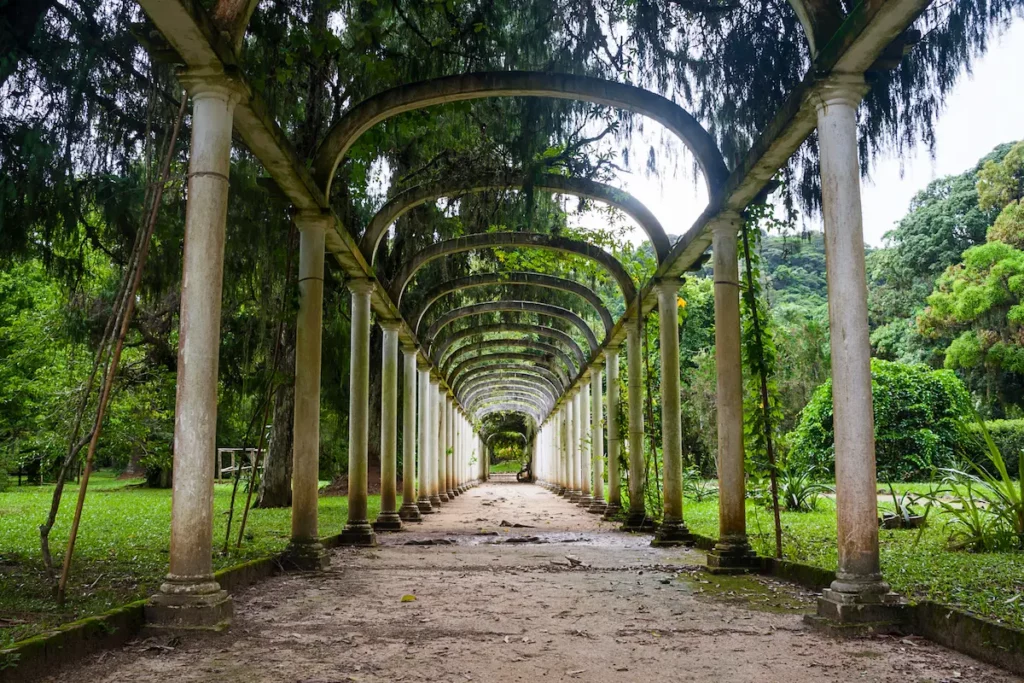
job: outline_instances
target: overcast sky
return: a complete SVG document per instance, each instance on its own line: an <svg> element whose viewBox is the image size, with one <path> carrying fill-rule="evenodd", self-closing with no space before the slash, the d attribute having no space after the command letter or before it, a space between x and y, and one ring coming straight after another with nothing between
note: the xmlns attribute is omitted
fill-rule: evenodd
<svg viewBox="0 0 1024 683"><path fill-rule="evenodd" d="M903 217L913 196L936 178L965 171L998 144L1024 138L1024 20L1018 19L1003 33L991 41L988 52L974 63L972 74L963 74L948 98L936 125L936 146L933 159L923 144L912 154L901 159L890 156L877 159L862 188L865 242L873 246L881 246L884 234ZM670 234L681 234L692 224L706 205L706 193L683 169L683 176L672 178L648 178L642 173L622 174L616 184L633 194L652 210ZM641 139L632 145L634 161L634 166L644 163L649 144ZM593 214L579 221L584 225L597 225L603 220ZM630 238L640 241L645 236L636 229Z"/></svg>

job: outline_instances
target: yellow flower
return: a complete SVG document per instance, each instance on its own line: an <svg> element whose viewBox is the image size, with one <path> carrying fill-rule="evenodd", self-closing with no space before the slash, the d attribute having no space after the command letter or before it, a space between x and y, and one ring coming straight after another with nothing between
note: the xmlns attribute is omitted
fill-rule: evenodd
<svg viewBox="0 0 1024 683"><path fill-rule="evenodd" d="M685 299L681 297L678 297L677 301L679 309L684 309L687 305L687 303Z"/></svg>

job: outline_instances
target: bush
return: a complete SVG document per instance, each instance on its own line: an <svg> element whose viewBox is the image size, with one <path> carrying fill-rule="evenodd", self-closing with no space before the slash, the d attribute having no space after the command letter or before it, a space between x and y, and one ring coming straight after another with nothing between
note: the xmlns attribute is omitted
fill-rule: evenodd
<svg viewBox="0 0 1024 683"><path fill-rule="evenodd" d="M1020 461L1021 453L1024 449L1024 418L1015 420L997 420L985 422L985 426L992 440L1000 452L1005 463L1008 473L1015 478L1020 478ZM979 425L975 423L969 423L967 427L972 438L967 441L964 449L964 453L970 461L989 473L993 473L990 466L990 460L985 446L984 437Z"/></svg>
<svg viewBox="0 0 1024 683"><path fill-rule="evenodd" d="M923 365L910 365L873 359L872 364L877 472L881 481L910 481L930 479L936 468L955 466L964 443L977 441L966 432L963 420L971 414L969 395L960 380L949 370L934 371ZM799 467L817 467L834 474L834 440L832 402L832 383L829 379L818 388L803 411L798 425L789 436L791 445L790 464Z"/></svg>

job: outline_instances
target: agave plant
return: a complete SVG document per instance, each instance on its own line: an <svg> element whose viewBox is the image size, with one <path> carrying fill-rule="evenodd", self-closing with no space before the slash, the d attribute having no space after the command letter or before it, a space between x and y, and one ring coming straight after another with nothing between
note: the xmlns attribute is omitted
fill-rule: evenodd
<svg viewBox="0 0 1024 683"><path fill-rule="evenodd" d="M817 468L810 468L800 471L791 466L783 466L779 471L777 478L780 502L783 508L791 512L811 512L815 510L822 494L834 492L832 488L825 484L816 480Z"/></svg>
<svg viewBox="0 0 1024 683"><path fill-rule="evenodd" d="M994 474L972 462L962 469L944 468L945 480L952 485L949 491L928 496L930 506L938 506L948 517L947 525L951 530L949 540L951 547L977 552L993 552L1024 548L1024 478L1019 482L1012 481L1003 458L980 417L975 413L985 444L985 453L992 467ZM1024 454L1017 455L1024 460Z"/></svg>
<svg viewBox="0 0 1024 683"><path fill-rule="evenodd" d="M717 497L718 493L718 488L715 482L704 478L696 467L691 466L683 469L683 478L682 482L684 495L698 503Z"/></svg>

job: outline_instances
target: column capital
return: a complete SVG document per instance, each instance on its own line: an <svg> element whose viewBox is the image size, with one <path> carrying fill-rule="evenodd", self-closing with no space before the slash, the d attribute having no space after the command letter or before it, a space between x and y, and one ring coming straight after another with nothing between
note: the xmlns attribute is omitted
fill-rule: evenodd
<svg viewBox="0 0 1024 683"><path fill-rule="evenodd" d="M605 364L605 358L604 354L599 354L590 362L590 368L594 369L599 370L603 368Z"/></svg>
<svg viewBox="0 0 1024 683"><path fill-rule="evenodd" d="M193 99L200 99L206 97L217 97L234 104L248 100L252 93L243 82L226 74L222 68L189 68L180 70L177 74L177 79Z"/></svg>
<svg viewBox="0 0 1024 683"><path fill-rule="evenodd" d="M607 359L614 355L617 355L620 351L620 344L610 344L605 348L604 353L605 359L607 362Z"/></svg>
<svg viewBox="0 0 1024 683"><path fill-rule="evenodd" d="M368 278L354 278L347 281L347 288L354 294L371 294L376 287L376 283L372 280Z"/></svg>
<svg viewBox="0 0 1024 683"><path fill-rule="evenodd" d="M396 333L402 328L402 321L399 319L381 319L377 322L383 330Z"/></svg>
<svg viewBox="0 0 1024 683"><path fill-rule="evenodd" d="M435 387L435 388L439 387L440 383L440 379L434 372L430 372L429 383Z"/></svg>
<svg viewBox="0 0 1024 683"><path fill-rule="evenodd" d="M401 343L401 349L404 354L410 355L414 355L418 353L419 349L415 344L411 343Z"/></svg>
<svg viewBox="0 0 1024 683"><path fill-rule="evenodd" d="M680 289L683 283L682 279L677 277L660 278L655 284L654 287L660 292L670 291L674 293Z"/></svg>
<svg viewBox="0 0 1024 683"><path fill-rule="evenodd" d="M708 229L714 236L718 237L722 235L736 237L742 226L743 219L740 213L732 210L726 210L721 212L709 221Z"/></svg>
<svg viewBox="0 0 1024 683"><path fill-rule="evenodd" d="M426 372L430 370L431 366L429 362L425 360L421 357L417 357L417 369L421 372Z"/></svg>
<svg viewBox="0 0 1024 683"><path fill-rule="evenodd" d="M309 211L301 211L294 214L292 219L299 231L304 233L309 232L324 232L334 224L334 217L330 213L326 213L319 211L311 210Z"/></svg>
<svg viewBox="0 0 1024 683"><path fill-rule="evenodd" d="M868 92L869 87L866 83L862 74L835 73L817 82L809 96L819 111L833 104L846 104L854 108L858 107L863 97Z"/></svg>

